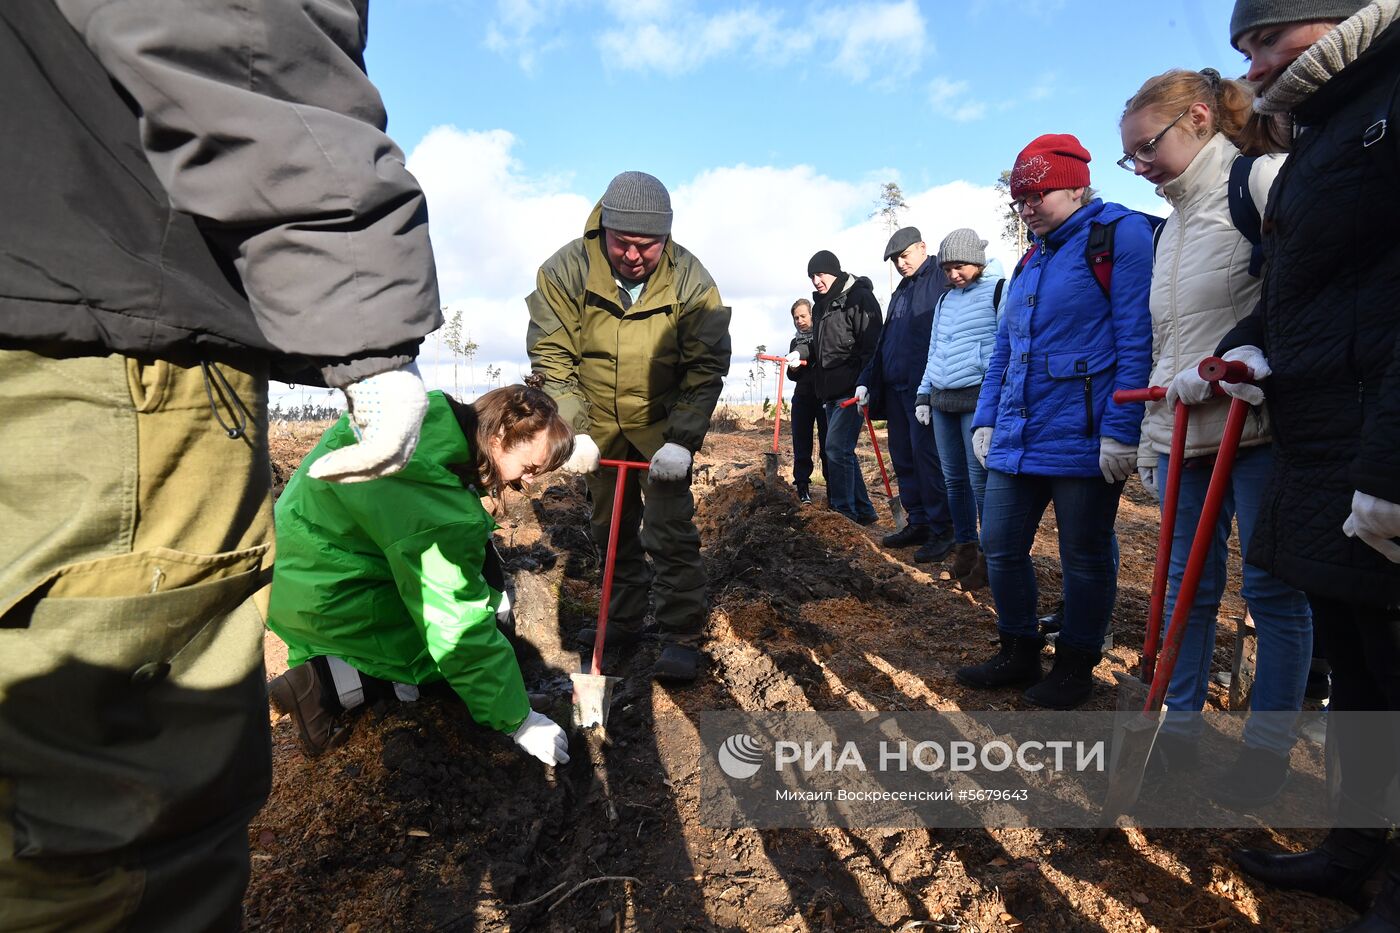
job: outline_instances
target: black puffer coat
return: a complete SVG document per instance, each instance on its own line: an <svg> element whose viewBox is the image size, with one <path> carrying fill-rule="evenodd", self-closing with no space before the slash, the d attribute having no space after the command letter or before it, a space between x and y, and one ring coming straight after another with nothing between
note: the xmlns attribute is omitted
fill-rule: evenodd
<svg viewBox="0 0 1400 933"><path fill-rule="evenodd" d="M1269 198L1264 224L1267 267L1259 308L1223 338L1220 350L1251 344L1262 348L1274 374L1264 383L1274 433L1276 464L1251 548L1250 561L1309 593L1348 602L1394 607L1400 604L1400 568L1361 541L1342 534L1355 489L1395 503L1400 497L1400 305L1400 26L1390 26L1360 56L1300 104L1293 115L1301 132Z"/></svg>
<svg viewBox="0 0 1400 933"><path fill-rule="evenodd" d="M867 277L854 278L848 273L842 273L825 295L813 292L813 313L814 325L813 354L819 362L812 375L817 397L823 402L844 400L852 396L860 374L876 352L882 324L880 305L873 292L873 285Z"/></svg>

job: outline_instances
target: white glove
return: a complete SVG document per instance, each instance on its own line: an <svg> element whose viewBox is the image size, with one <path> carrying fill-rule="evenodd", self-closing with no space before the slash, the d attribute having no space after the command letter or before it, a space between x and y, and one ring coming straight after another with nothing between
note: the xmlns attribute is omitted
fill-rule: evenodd
<svg viewBox="0 0 1400 933"><path fill-rule="evenodd" d="M426 391L415 362L402 368L377 374L351 384L345 388L350 423L358 443L328 453L312 464L308 472L313 478L346 483L367 481L398 472L408 463L418 443L422 421L427 409Z"/></svg>
<svg viewBox="0 0 1400 933"><path fill-rule="evenodd" d="M1141 484L1154 500L1160 501L1160 491L1157 484L1157 468L1153 466L1144 466L1140 465L1137 469Z"/></svg>
<svg viewBox="0 0 1400 933"><path fill-rule="evenodd" d="M922 425L927 426L931 424L931 407L928 405L916 405L915 413L916 420Z"/></svg>
<svg viewBox="0 0 1400 933"><path fill-rule="evenodd" d="M868 406L869 392L867 387L862 385L855 386L854 396L857 406L863 408Z"/></svg>
<svg viewBox="0 0 1400 933"><path fill-rule="evenodd" d="M1351 515L1344 521L1343 530L1348 537L1358 537L1393 563L1400 563L1400 545L1391 539L1400 538L1400 505L1357 491L1353 495Z"/></svg>
<svg viewBox="0 0 1400 933"><path fill-rule="evenodd" d="M991 445L994 429L990 427L980 427L973 430L972 440L973 452L979 461L985 469Z"/></svg>
<svg viewBox="0 0 1400 933"><path fill-rule="evenodd" d="M1212 384L1199 376L1199 362L1177 373L1170 382L1165 400L1168 409L1172 410L1178 400L1187 405L1195 405L1210 401L1213 397Z"/></svg>
<svg viewBox="0 0 1400 933"><path fill-rule="evenodd" d="M572 454L560 468L561 471L572 474L585 474L594 472L599 467L600 453L596 444L588 434L576 434L574 438L574 445Z"/></svg>
<svg viewBox="0 0 1400 933"><path fill-rule="evenodd" d="M788 367L797 367L802 364L802 358L799 350L793 350L787 355L786 359Z"/></svg>
<svg viewBox="0 0 1400 933"><path fill-rule="evenodd" d="M499 624L505 624L509 622L513 608L510 596L508 591L502 591L501 598L496 611L496 618Z"/></svg>
<svg viewBox="0 0 1400 933"><path fill-rule="evenodd" d="M1250 378L1257 382L1271 375L1271 369L1261 350L1257 346L1245 345L1226 352L1221 358L1227 361L1239 361L1244 363L1249 370ZM1221 381L1219 386L1230 396L1241 399L1252 405L1261 405L1265 398L1263 390L1259 386L1245 383L1232 383Z"/></svg>
<svg viewBox="0 0 1400 933"><path fill-rule="evenodd" d="M563 729L545 715L532 710L522 724L510 737L521 749L548 765L567 764L570 760L567 736Z"/></svg>
<svg viewBox="0 0 1400 933"><path fill-rule="evenodd" d="M1107 483L1123 482L1131 475L1135 468L1137 455L1137 446L1124 444L1109 436L1102 436L1100 442L1100 451L1099 464L1102 475Z"/></svg>
<svg viewBox="0 0 1400 933"><path fill-rule="evenodd" d="M689 450L673 442L668 442L661 447L651 460L649 474L651 479L663 481L677 481L685 478L692 464L692 455Z"/></svg>

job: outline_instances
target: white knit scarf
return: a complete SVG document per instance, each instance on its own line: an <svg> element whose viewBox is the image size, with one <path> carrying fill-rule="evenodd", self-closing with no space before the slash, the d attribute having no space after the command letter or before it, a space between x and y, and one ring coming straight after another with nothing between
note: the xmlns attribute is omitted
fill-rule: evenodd
<svg viewBox="0 0 1400 933"><path fill-rule="evenodd" d="M1339 24L1300 55L1254 103L1255 110L1264 114L1285 114L1291 112L1324 84L1361 55L1371 44L1400 14L1400 0L1374 0L1354 15Z"/></svg>

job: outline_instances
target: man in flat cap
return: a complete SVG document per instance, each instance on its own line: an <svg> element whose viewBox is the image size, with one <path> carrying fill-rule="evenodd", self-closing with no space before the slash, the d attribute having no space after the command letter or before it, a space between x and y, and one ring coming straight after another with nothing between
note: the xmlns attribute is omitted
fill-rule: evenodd
<svg viewBox="0 0 1400 933"><path fill-rule="evenodd" d="M888 242L883 258L893 262L902 277L892 296L877 350L861 372L855 392L862 404L869 404L871 417L887 419L889 453L897 477L900 501L907 513L909 525L884 537L881 544L890 548L920 545L913 558L919 562L941 562L954 547L954 535L945 487L932 428L915 420L915 395L927 361L932 322L936 305L949 286L936 256L930 257L920 231L911 225L896 231Z"/></svg>
<svg viewBox="0 0 1400 933"><path fill-rule="evenodd" d="M670 238L672 214L669 192L657 178L632 170L615 177L587 219L583 235L562 247L539 268L536 290L527 299L530 318L526 344L533 367L576 432L575 453L563 469L585 475L593 504L592 533L601 553L605 549L614 505L621 510L606 646L626 647L639 641L652 590L656 618L666 642L653 674L660 679L692 681L699 670L698 636L707 618L706 579L701 561L690 485L692 457L702 445L730 363L729 310L701 261ZM599 467L599 458L651 462L649 471L630 471L622 502L614 504L615 474ZM584 629L580 639L591 644L594 630Z"/></svg>

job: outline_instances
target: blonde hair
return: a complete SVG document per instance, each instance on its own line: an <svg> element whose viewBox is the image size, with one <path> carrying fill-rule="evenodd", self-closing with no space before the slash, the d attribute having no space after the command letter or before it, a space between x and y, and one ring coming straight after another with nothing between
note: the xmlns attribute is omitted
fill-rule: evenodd
<svg viewBox="0 0 1400 933"><path fill-rule="evenodd" d="M1200 70L1174 69L1148 79L1125 106L1123 118L1148 108L1174 112L1185 111L1198 102L1204 104L1211 113L1212 131L1222 133L1247 156L1288 150L1288 139L1281 126L1271 118L1257 113L1252 108L1254 93L1251 86L1241 81L1223 78L1214 68Z"/></svg>

